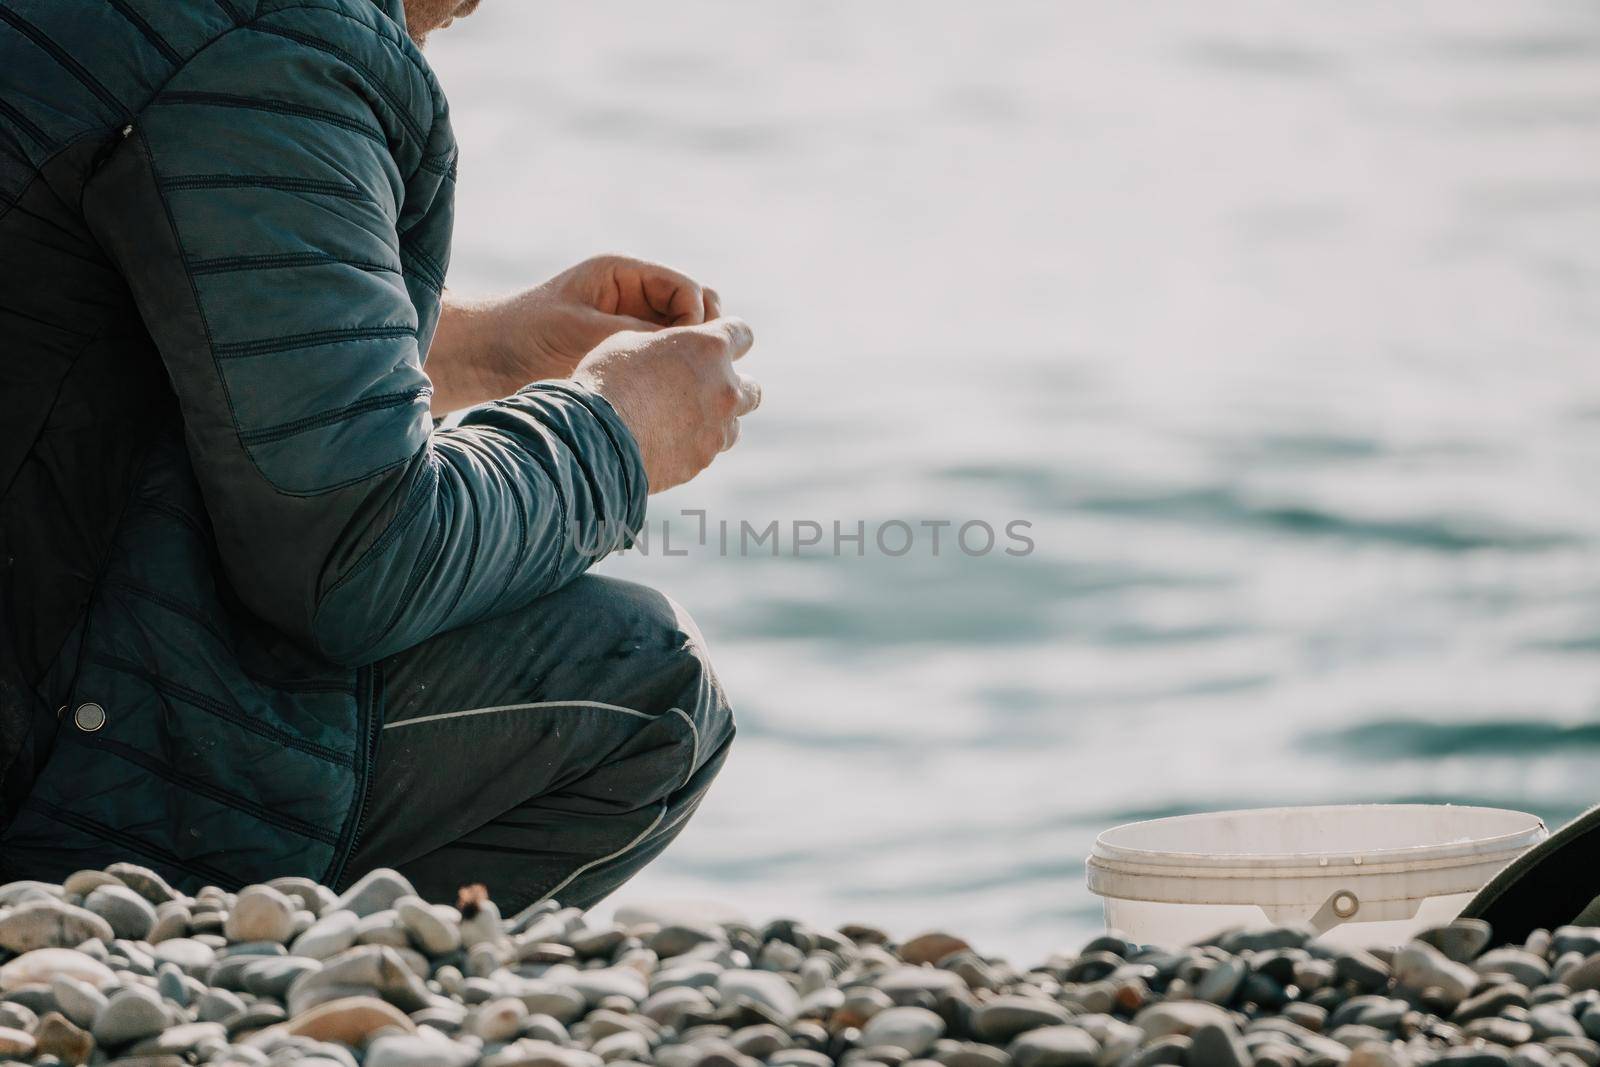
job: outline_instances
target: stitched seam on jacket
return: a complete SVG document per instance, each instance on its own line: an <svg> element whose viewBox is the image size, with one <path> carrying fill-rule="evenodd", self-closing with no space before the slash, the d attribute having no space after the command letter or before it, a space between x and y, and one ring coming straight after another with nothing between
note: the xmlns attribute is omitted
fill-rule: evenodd
<svg viewBox="0 0 1600 1067"><path fill-rule="evenodd" d="M261 737L281 743L339 766L353 766L353 756L301 738L286 731L260 722L228 706L206 694L153 674L140 664L101 654L89 653L84 658L101 666L139 679L157 691L217 716Z"/></svg>
<svg viewBox="0 0 1600 1067"><path fill-rule="evenodd" d="M282 679L246 672L246 676L254 683L267 687L298 693L317 694L334 694L353 698L357 695L353 686L332 682L323 682L300 679Z"/></svg>
<svg viewBox="0 0 1600 1067"><path fill-rule="evenodd" d="M604 505L605 501L593 472L582 458L583 454L574 440L568 438L564 432L553 421L547 422L542 419L538 419L546 428L572 455L574 463L582 472L593 501L596 526L604 531L607 522Z"/></svg>
<svg viewBox="0 0 1600 1067"><path fill-rule="evenodd" d="M416 140L420 148L428 142L428 132L380 76L354 54L328 41L296 30L254 23L246 27L252 31L281 37L338 58L358 73L392 108L400 122ZM333 14L344 15L344 13L329 9Z"/></svg>
<svg viewBox="0 0 1600 1067"><path fill-rule="evenodd" d="M172 90L160 94L152 103L157 106L201 105L260 111L323 122L361 135L388 148L388 139L383 131L337 113L304 105L298 105L231 94L184 90Z"/></svg>
<svg viewBox="0 0 1600 1067"><path fill-rule="evenodd" d="M381 24L377 26L369 24L339 8L308 4L287 5L274 11L260 13L255 21L280 11L307 8L324 11L330 15L354 22L365 30L376 35L390 46L400 58L404 59L421 79L432 103L437 103L442 91L435 93L438 86L437 79L429 68L415 56L406 51L407 42L403 33L399 38L390 37ZM401 113L410 114L402 108Z"/></svg>
<svg viewBox="0 0 1600 1067"><path fill-rule="evenodd" d="M185 252L186 271L192 276L290 268L305 266L340 265L348 266L370 273L390 273L404 276L403 266L347 259L321 252L248 255L202 259L190 259Z"/></svg>
<svg viewBox="0 0 1600 1067"><path fill-rule="evenodd" d="M216 5L228 16L230 20L236 27L243 23L245 18L241 11L237 8L228 0L215 0Z"/></svg>
<svg viewBox="0 0 1600 1067"><path fill-rule="evenodd" d="M170 783L205 797L221 805L251 816L268 825L293 832L330 845L336 843L336 834L291 815L281 814L274 816L269 808L203 780L183 773L175 768L140 751L132 745L111 739L91 735L79 738L79 743L122 759Z"/></svg>
<svg viewBox="0 0 1600 1067"><path fill-rule="evenodd" d="M160 174L147 141L142 135L137 139L156 186L156 192L178 252L184 259L184 273L212 362L234 429L238 432L238 415L219 360L215 357L213 332L192 270L188 265L179 229L169 200L159 189ZM267 475L255 458L245 449L246 456L267 485L278 495L304 499L360 484L411 462L416 455L403 457L330 485L320 486L310 491L293 491L282 488ZM174 73L152 96L156 96L182 74L197 57L228 36L231 30L215 36L190 55L184 66ZM286 5L266 14L281 14L288 11L304 10L329 12L359 23L355 18L320 4L303 3ZM425 75L423 68L412 57L406 56L417 73ZM366 25L367 30L383 35L381 31ZM384 38L393 47L397 47L394 41ZM256 20L265 16L258 12Z"/></svg>
<svg viewBox="0 0 1600 1067"><path fill-rule="evenodd" d="M518 527L518 544L509 573L515 574L520 573L528 545L527 521L521 481L514 476L495 449L486 449L484 455L503 477L516 505L514 509ZM508 582L506 587L492 603L495 609L509 593L511 588ZM567 528L564 506L561 510L562 529ZM558 487L557 496L559 501L560 495Z"/></svg>
<svg viewBox="0 0 1600 1067"><path fill-rule="evenodd" d="M466 561L462 571L462 578L450 603L442 617L446 619L451 618L459 605L469 583L469 578L474 572L480 545L480 522L474 521L471 526L471 541ZM435 452L445 462L450 463L460 476L464 473L455 465L452 453L448 452ZM463 474L462 481L466 480Z"/></svg>
<svg viewBox="0 0 1600 1067"><path fill-rule="evenodd" d="M227 874L200 861L185 861L156 846L99 822L66 810L33 796L23 806L82 832L119 845L168 865L182 870L204 882L220 886L234 881Z"/></svg>
<svg viewBox="0 0 1600 1067"><path fill-rule="evenodd" d="M162 188L169 190L198 190L235 188L266 189L324 195L353 200L365 200L365 193L353 184L289 176L261 176L214 174L175 177L162 180Z"/></svg>
<svg viewBox="0 0 1600 1067"><path fill-rule="evenodd" d="M379 639L385 638L395 630L401 619L410 609L414 597L427 571L435 561L444 541L444 523L436 524L433 534L425 548L417 557L402 593L398 599L389 619L379 635Z"/></svg>
<svg viewBox="0 0 1600 1067"><path fill-rule="evenodd" d="M154 498L140 497L135 500L134 506L167 515L180 521L198 536L202 540L209 543L212 533L202 526L198 520L182 509Z"/></svg>
<svg viewBox="0 0 1600 1067"><path fill-rule="evenodd" d="M31 323L62 333L75 340L87 340L99 334L104 327L99 327L92 332L80 332L68 326L42 319L0 303L0 315L10 316Z"/></svg>
<svg viewBox="0 0 1600 1067"><path fill-rule="evenodd" d="M175 614L180 615L197 624L219 640L231 647L232 642L216 627L214 623L200 612L176 599L161 593L122 579L107 577L100 582L101 587L119 590L133 596L153 603Z"/></svg>
<svg viewBox="0 0 1600 1067"><path fill-rule="evenodd" d="M0 114L6 117L14 125L25 133L42 148L48 149L51 141L43 130L28 119L17 109L3 99L0 99ZM33 165L30 160L29 167Z"/></svg>
<svg viewBox="0 0 1600 1067"><path fill-rule="evenodd" d="M330 587L320 600L319 605L325 603L340 589L355 578L385 551L392 542L399 538L421 512L428 501L436 495L438 479L435 465L438 461L434 452L430 449L424 468L425 472L414 485L411 498L385 531L374 541L350 569Z"/></svg>
<svg viewBox="0 0 1600 1067"><path fill-rule="evenodd" d="M636 493L627 452L613 432L607 419L595 408L590 399L580 390L556 386L554 390L573 397L586 409L600 426L617 457L623 477L623 488L628 500L632 501ZM546 389L553 388L547 385Z"/></svg>
<svg viewBox="0 0 1600 1067"><path fill-rule="evenodd" d="M214 346L218 358L239 358L319 347L340 342L415 337L416 328L406 325L386 326L320 331L268 339L228 343Z"/></svg>
<svg viewBox="0 0 1600 1067"><path fill-rule="evenodd" d="M411 255L420 262L422 266L427 268L430 275L442 284L447 274L447 268L421 246L420 238L413 237L410 231L401 240L403 254L408 248Z"/></svg>
<svg viewBox="0 0 1600 1067"><path fill-rule="evenodd" d="M409 232L401 238L401 250L402 267L408 255L412 260L412 273L416 275L435 292L442 292L446 276L446 271L443 265L419 247L417 240L412 238Z"/></svg>
<svg viewBox="0 0 1600 1067"><path fill-rule="evenodd" d="M274 442L313 429L343 421L353 416L404 405L432 394L431 387L425 386L410 390L367 397L341 407L285 423L239 434L241 440L246 446Z"/></svg>
<svg viewBox="0 0 1600 1067"><path fill-rule="evenodd" d="M443 177L455 169L459 150L451 149L444 152L423 156L419 164L419 168Z"/></svg>
<svg viewBox="0 0 1600 1067"><path fill-rule="evenodd" d="M127 21L135 27L162 56L175 66L182 66L183 58L160 33L149 24L138 11L134 10L126 0L110 0L110 5Z"/></svg>
<svg viewBox="0 0 1600 1067"><path fill-rule="evenodd" d="M112 111L126 117L130 112L125 104L119 99L68 52L36 26L6 6L0 6L0 21L6 22L46 53Z"/></svg>
<svg viewBox="0 0 1600 1067"><path fill-rule="evenodd" d="M525 449L525 454L532 458L550 482L557 500L560 528L563 534L571 529L570 507L568 499L554 465L554 460L536 449ZM539 427L560 440L559 435L554 434L543 422L535 416L529 415ZM491 406L495 408L510 410L510 406L503 400L495 400Z"/></svg>

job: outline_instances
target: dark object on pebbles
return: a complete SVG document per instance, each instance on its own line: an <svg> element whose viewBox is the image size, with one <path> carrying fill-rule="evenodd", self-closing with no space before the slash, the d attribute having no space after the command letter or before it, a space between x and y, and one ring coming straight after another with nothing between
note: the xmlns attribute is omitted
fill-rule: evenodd
<svg viewBox="0 0 1600 1067"><path fill-rule="evenodd" d="M1518 943L1529 939L1536 928L1570 922L1580 929L1592 928L1587 924L1600 924L1600 898L1593 895L1594 854L1600 843L1600 806L1592 808L1513 861L1491 880L1464 909L1463 915L1485 921L1501 936Z"/></svg>
<svg viewBox="0 0 1600 1067"><path fill-rule="evenodd" d="M455 906L426 903L395 871L373 871L342 897L301 878L229 893L210 888L186 898L138 867L120 863L104 872L79 872L61 886L33 882L0 886L0 1064L261 1067L290 1063L319 1067L870 1067L1419 1067L1600 1067L1600 928L1563 927L1497 947L1485 923L1469 919L1423 932L1405 947L1357 952L1335 948L1297 927L1229 932L1187 949L1137 946L1112 933L1024 972L941 931L898 943L877 927L823 928L785 919L759 927L718 917L626 908L622 924L590 925L577 910L542 903L504 920L483 886L464 887Z"/></svg>

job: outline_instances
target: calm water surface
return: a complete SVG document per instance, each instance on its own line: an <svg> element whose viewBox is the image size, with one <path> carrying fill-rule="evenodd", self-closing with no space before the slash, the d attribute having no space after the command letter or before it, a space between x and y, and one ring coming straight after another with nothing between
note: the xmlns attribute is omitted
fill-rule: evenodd
<svg viewBox="0 0 1600 1067"><path fill-rule="evenodd" d="M431 47L465 149L453 286L476 292L527 285L593 252L619 249L677 264L716 286L760 339L745 367L768 391L739 448L693 484L651 500L656 525L691 507L736 522L1032 521L1030 556L832 554L724 559L712 548L607 561L604 571L657 584L695 613L742 717L737 751L694 825L623 897L711 896L752 913L877 922L902 936L936 925L1029 960L1086 938L1100 922L1081 864L1096 831L1128 819L1228 806L1403 798L1513 805L1561 822L1600 798L1600 9L1586 3L1132 5L1034 0L775 4L494 0Z"/></svg>

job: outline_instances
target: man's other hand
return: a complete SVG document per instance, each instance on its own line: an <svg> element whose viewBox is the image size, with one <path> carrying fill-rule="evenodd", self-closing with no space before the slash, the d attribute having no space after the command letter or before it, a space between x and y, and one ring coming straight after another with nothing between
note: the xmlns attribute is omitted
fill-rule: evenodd
<svg viewBox="0 0 1600 1067"><path fill-rule="evenodd" d="M586 354L611 335L624 331L652 331L667 327L698 325L721 314L718 294L681 273L661 265L617 255L603 255L588 259L533 289L508 300L501 311L501 357L511 378L521 375L523 382L544 378L569 376Z"/></svg>
<svg viewBox="0 0 1600 1067"><path fill-rule="evenodd" d="M537 287L509 297L465 301L448 294L426 367L435 387L433 408L436 415L507 395L533 381L570 377L582 358L605 339L621 331L653 331L669 327L697 325L722 314L717 292L668 267L618 255L603 255L588 259Z"/></svg>
<svg viewBox="0 0 1600 1067"><path fill-rule="evenodd" d="M612 334L584 358L573 375L574 380L595 390L609 401L632 432L641 450L651 493L657 493L691 480L739 439L739 418L755 409L762 399L759 384L735 371L733 362L748 353L754 341L751 329L741 318L716 318L699 324L659 328L652 332L624 332Z"/></svg>

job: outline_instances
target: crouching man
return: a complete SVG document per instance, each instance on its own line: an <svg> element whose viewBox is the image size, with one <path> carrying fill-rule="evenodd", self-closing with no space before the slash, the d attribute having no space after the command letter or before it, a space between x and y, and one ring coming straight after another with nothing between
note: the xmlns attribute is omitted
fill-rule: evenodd
<svg viewBox="0 0 1600 1067"><path fill-rule="evenodd" d="M647 495L690 479L733 443L760 393L732 364L752 346L747 326L722 314L716 294L675 271L620 257L598 257L510 300L466 305L444 293L458 157L444 97L416 43L476 0L0 0L0 849L0 879L51 879L120 859L148 864L188 890L300 874L343 885L376 866L396 867L435 900L480 881L511 908L548 896L586 907L628 878L679 833L725 759L735 728L695 626L674 603L642 586L582 575L601 549L616 549L642 524ZM434 415L470 407L457 427L435 430Z"/></svg>

